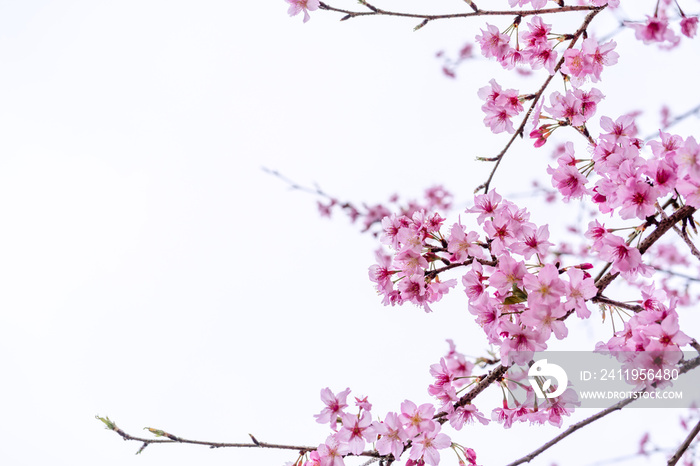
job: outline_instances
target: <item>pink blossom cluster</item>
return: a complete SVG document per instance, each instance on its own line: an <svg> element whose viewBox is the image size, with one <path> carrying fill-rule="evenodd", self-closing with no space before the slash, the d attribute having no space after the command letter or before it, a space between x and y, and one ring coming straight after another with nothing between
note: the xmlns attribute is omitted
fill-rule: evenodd
<svg viewBox="0 0 700 466"><path fill-rule="evenodd" d="M595 88L585 92L580 86L589 81L596 82L600 81L603 68L617 63L618 54L612 50L617 46L613 40L602 44L591 36L582 41L580 48L570 47L564 53L561 71L575 88L567 91L565 95L555 92L550 97L551 106L546 109L557 123L539 125L540 114L542 107L537 108L533 116L535 128L529 135L537 140L536 146L542 146L549 135L558 126L569 125L583 127L586 121L594 115L597 105L603 97L602 93ZM497 59L504 68L511 69L517 66L528 66L533 69L545 68L552 76L555 72L559 54L553 49L558 43L573 37L551 33L551 25L544 23L539 16L534 16L528 26L528 31L520 35L519 28L521 20L517 20L503 33L494 25L487 25L476 38L485 57ZM511 89L505 91L492 79L490 85L479 89L478 96L486 102L481 108L486 115L484 122L494 133L507 132L513 134L515 130L511 119L523 110L522 102L536 96L519 96L518 91ZM515 47L510 45L512 35L516 36Z"/></svg>
<svg viewBox="0 0 700 466"><path fill-rule="evenodd" d="M574 311L581 319L591 316L585 302L596 294L597 290L592 279L586 271L592 265L584 264L562 268L558 263L546 263L548 250L551 245L547 226L538 226L528 221L530 213L503 199L494 190L487 194L476 196L475 206L466 212L479 214L477 220L486 232L491 254L495 261L491 263L474 261L462 279L469 302L469 311L476 316L476 321L484 330L491 343L500 346L500 353L503 364L522 363L536 351L544 350L548 339L553 335L560 340L569 333L563 320Z"/></svg>
<svg viewBox="0 0 700 466"><path fill-rule="evenodd" d="M439 301L446 292L457 284L456 280L440 281L438 275L428 273L429 267L436 261L442 261L441 257L435 253L435 243L441 244L444 240L439 233L440 228L445 219L435 213L427 215L424 211L415 212L411 218L404 215L393 215L382 220L384 231L380 239L382 243L392 248L396 252L394 257L378 253L379 263L370 267L369 278L376 283L377 289L384 297L383 303L394 305L409 302L422 306L427 313L431 311L429 304Z"/></svg>
<svg viewBox="0 0 700 466"><path fill-rule="evenodd" d="M449 436L441 431L441 423L436 421L435 407L429 403L418 405L408 399L401 403L401 412L388 412L382 421L372 419L372 405L364 398L356 398L355 406L359 409L356 414L347 411L348 406L347 399L351 389L346 389L335 395L329 388L321 389L321 398L326 406L316 417L318 423L329 423L333 433L314 451L309 454L309 459L303 462L302 457L294 464L300 466L344 466L344 457L351 455L361 455L369 443L378 454L384 456L391 455L396 462L408 451L406 466L431 465L438 465L440 461L440 451L451 446L462 463L476 466L476 455L473 450L453 444Z"/></svg>
<svg viewBox="0 0 700 466"><path fill-rule="evenodd" d="M563 195L564 201L589 195L602 213L617 213L621 219L637 219L644 220L657 212L659 200L668 196L676 199L694 207L700 207L700 147L692 135L684 140L679 136L661 132L658 140L651 141L647 144L651 153L646 156L643 151L644 142L636 137L634 118L630 115L624 115L616 120L603 116L600 121L603 132L591 147L592 155L591 159L576 159L572 143L566 143L564 153L557 159L558 167L548 167L548 172L552 177L552 185ZM592 189L586 186L592 173L600 175Z"/></svg>
<svg viewBox="0 0 700 466"><path fill-rule="evenodd" d="M476 42L480 45L482 53L486 58L495 58L505 69L512 69L518 66L528 66L534 70L545 68L550 74L554 74L558 56L558 52L554 51L554 47L562 36L551 34L551 25L543 22L540 16L533 16L527 26L529 30L522 34L522 39L519 35L520 19L508 27L505 32L501 32L498 27L487 23L486 28L481 30L481 34L476 36ZM510 45L515 35L515 46Z"/></svg>
<svg viewBox="0 0 700 466"><path fill-rule="evenodd" d="M698 16L687 16L676 2L669 0L664 0L658 2L653 15L647 15L646 21L640 22L628 22L627 26L631 27L635 32L636 38L646 44L658 43L661 46L669 48L677 46L680 42L681 38L671 27L669 19L675 13L670 10L676 7L681 18L679 24L680 33L691 39L697 34L698 24Z"/></svg>
<svg viewBox="0 0 700 466"><path fill-rule="evenodd" d="M453 279L441 282L438 274L454 268L463 267L469 269L462 279L469 302L469 309L485 332L490 342L499 346L504 364L519 362L535 351L544 349L552 333L561 340L568 334L563 318L574 312L583 319L590 316L585 301L595 295L597 290L586 270L591 264L562 268L556 263L545 263L550 245L548 227L536 225L528 220L530 213L492 191L475 197L475 206L465 211L476 216L484 235L466 229L461 223L453 223L446 236L439 231L444 219L437 214L417 214L412 218L392 216L382 221L385 231L381 241L395 251L393 256L383 255L379 264L372 265L369 273L386 305L412 302L429 310L428 303L437 302L457 281ZM511 360L511 353L519 356Z"/></svg>
<svg viewBox="0 0 700 466"><path fill-rule="evenodd" d="M576 48L570 48L564 52L564 62L560 70L567 75L574 87L579 87L590 79L593 83L600 81L602 71L605 66L611 66L617 63L619 55L612 50L616 47L616 43L611 40L601 45L596 39L590 37L583 40L580 49Z"/></svg>
<svg viewBox="0 0 700 466"><path fill-rule="evenodd" d="M510 428L516 422L527 422L533 425L542 425L547 423L556 427L561 427L564 417L571 415L580 404L578 396L572 388L568 388L560 395L554 399L538 400L533 389L528 382L528 372L517 365L508 370L508 376L503 383L506 387L505 391L511 395L504 398L502 407L494 408L491 414L492 420L501 424L506 428ZM525 392L524 398L518 399L515 394ZM554 391L555 387L551 385L548 391Z"/></svg>
<svg viewBox="0 0 700 466"><path fill-rule="evenodd" d="M432 211L437 210L448 211L452 205L452 194L440 185L435 185L424 190L424 199L421 203L411 199L404 205L399 204L400 200L397 194L392 195L387 204L376 204L372 205L364 204L360 207L350 202L342 202L333 197L326 203L318 201L318 208L321 216L330 218L334 208L338 207L345 211L352 222L362 219L363 232L370 231L386 217L397 211L402 215L410 217L415 213L421 211Z"/></svg>
<svg viewBox="0 0 700 466"><path fill-rule="evenodd" d="M489 127L493 133L500 133L505 131L511 134L515 131L511 118L522 112L523 106L517 91L513 89L503 90L499 84L493 78L489 85L478 90L478 96L486 102L481 108L487 116L484 119L485 125Z"/></svg>
<svg viewBox="0 0 700 466"><path fill-rule="evenodd" d="M551 107L544 107L542 99L535 108L531 120L536 128L529 133L530 138L536 139L534 147L540 147L545 144L547 140L554 130L560 127L571 126L577 127L582 133L587 131L585 124L596 112L598 103L605 97L596 87L587 91L580 89L567 90L564 95L555 90L550 96ZM537 127L540 120L552 120L552 123L545 123ZM541 114L544 108L551 116ZM567 165L571 165L571 160L565 160ZM571 152L573 148L567 149Z"/></svg>
<svg viewBox="0 0 700 466"><path fill-rule="evenodd" d="M680 330L675 300L671 299L669 305L664 304L669 300L663 290L657 290L653 283L642 288L641 310L624 323L624 327L613 335L606 343L600 342L595 346L597 350L605 353L610 352L626 363L622 368L651 370L656 371L676 368L682 357L681 347L691 343L692 339ZM650 378L630 380L642 386L649 386L653 383L659 384L667 381Z"/></svg>
<svg viewBox="0 0 700 466"><path fill-rule="evenodd" d="M479 423L486 426L491 420L501 423L508 429L515 422L527 422L537 424L549 423L556 426L561 426L564 416L571 414L580 403L576 394L571 388L555 399L542 403L537 403L533 389L526 383L527 372L514 367L508 370L508 375L500 383L507 389L503 392L514 393L516 387L526 392L526 398L521 400L504 398L503 406L492 410L490 419L481 413L473 403L459 404L458 390L463 386L469 387L472 383L478 381L479 377L470 375L475 364L467 362L464 355L456 351L452 340L447 340L450 346L449 352L439 363L431 366L430 372L436 381L429 386L428 392L437 398L441 405L440 411L446 413L446 418L452 427L459 431L465 424ZM496 363L494 361L481 360L486 363Z"/></svg>

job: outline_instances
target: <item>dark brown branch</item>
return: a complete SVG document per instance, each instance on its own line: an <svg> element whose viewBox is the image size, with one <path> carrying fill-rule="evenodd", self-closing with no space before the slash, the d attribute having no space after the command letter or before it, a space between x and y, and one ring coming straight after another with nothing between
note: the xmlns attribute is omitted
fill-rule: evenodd
<svg viewBox="0 0 700 466"><path fill-rule="evenodd" d="M641 312L643 309L643 307L639 305L633 305L613 300L609 298L602 296L598 296L591 298L590 302L591 301L595 303L605 304L617 307L622 308L635 312Z"/></svg>
<svg viewBox="0 0 700 466"><path fill-rule="evenodd" d="M637 399L636 397L630 397L615 404L607 408L584 420L572 425L559 435L529 454L507 465L508 466L515 466L529 462L537 456L557 443L581 428L598 420L615 411L620 410ZM700 356L680 365L679 373L683 374L699 366L700 364ZM639 395L647 390L647 388L635 392Z"/></svg>
<svg viewBox="0 0 700 466"><path fill-rule="evenodd" d="M696 246L692 241L688 235L686 228L681 228L678 232L681 237L686 244L689 248L692 255L696 257L700 261L700 252Z"/></svg>
<svg viewBox="0 0 700 466"><path fill-rule="evenodd" d="M164 444L171 444L176 443L208 446L211 448L261 448L272 449L293 450L302 453L314 451L317 447L268 443L259 441L254 436L250 435L252 443L237 443L215 442L194 440L182 438L157 429L146 428L155 434L157 431L159 436L168 438L144 438L131 435L118 428L115 423L107 418L96 417L104 423L105 423L108 429L114 431L121 436L124 440L141 442L145 445L141 447L140 452L148 445L157 443ZM377 451L366 451L354 456L362 456L378 458L383 458Z"/></svg>
<svg viewBox="0 0 700 466"><path fill-rule="evenodd" d="M469 403L478 395L494 382L502 378L508 370L509 366L499 365L495 368L479 381L477 385L467 393L464 395L453 405L455 409L462 407ZM447 421L447 413L443 411L436 414L433 418L442 424Z"/></svg>
<svg viewBox="0 0 700 466"><path fill-rule="evenodd" d="M631 397L615 404L582 421L579 422L572 425L559 435L554 438L529 454L507 465L508 466L514 466L529 462L537 456L574 432L591 423L615 411L620 410L634 401L635 401L635 398ZM636 393L644 392L642 390Z"/></svg>
<svg viewBox="0 0 700 466"><path fill-rule="evenodd" d="M688 435L684 441L677 450L674 454L668 461L667 465L672 466L676 465L693 440L697 436L700 431L700 420Z"/></svg>
<svg viewBox="0 0 700 466"><path fill-rule="evenodd" d="M537 104L543 93L563 64L565 60L564 54L562 54L554 69L554 73L548 77L540 88L534 95L532 102L529 108L517 129L501 152L496 156L487 160L496 162L486 182L476 188L475 193L483 189L484 193L488 192L492 180L504 156L518 136L523 136L524 129L531 114L534 108ZM567 50L572 48L587 28L595 16L603 10L605 6L602 7L590 8L592 11L588 14L579 28L572 36L569 44Z"/></svg>
<svg viewBox="0 0 700 466"><path fill-rule="evenodd" d="M689 217L691 217L696 210L694 207L686 205L679 209L670 216L660 221L655 229L642 243L638 248L641 254L643 254L670 229L678 222ZM603 292L607 287L619 274L619 272L613 274L610 272L595 282L598 289L598 296L601 296Z"/></svg>
<svg viewBox="0 0 700 466"><path fill-rule="evenodd" d="M673 126L674 126L680 122L691 116L700 114L700 105L697 106L686 112L682 114L675 117L664 126L663 126L662 130L667 130ZM652 134L645 137L643 141L647 142L659 136L656 134Z"/></svg>
<svg viewBox="0 0 700 466"><path fill-rule="evenodd" d="M249 434L254 443L241 443L211 442L200 440L192 440L179 437L157 429L145 428L162 438L149 438L139 437L126 433L121 429L112 421L106 422L104 417L95 416L107 425L107 429L115 431L118 434L125 440L141 442L145 445L149 445L153 443L184 443L194 445L204 445L210 448L267 448L279 450L293 450L301 452L307 452L316 450L316 447L310 447L298 445L282 445L271 443L261 442ZM376 457L381 456L376 452L363 452L361 456L372 456Z"/></svg>
<svg viewBox="0 0 700 466"><path fill-rule="evenodd" d="M536 10L481 10L477 8L476 11L461 13L444 14L440 15L430 14L410 13L390 11L378 8L364 1L360 1L371 11L364 11L360 12L347 10L331 6L324 2L320 2L320 9L346 14L342 20L363 16L390 16L410 18L416 18L428 20L464 18L483 16L519 16L523 17L535 15L539 15L577 11L586 11L599 10L605 7L583 6L568 6L556 8L548 8ZM472 5L472 11L476 7Z"/></svg>

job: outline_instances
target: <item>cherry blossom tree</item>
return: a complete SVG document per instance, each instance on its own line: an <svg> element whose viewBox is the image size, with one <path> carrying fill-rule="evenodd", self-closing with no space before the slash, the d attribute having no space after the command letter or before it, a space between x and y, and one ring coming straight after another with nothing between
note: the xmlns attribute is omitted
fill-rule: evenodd
<svg viewBox="0 0 700 466"><path fill-rule="evenodd" d="M700 106L674 115L664 109L655 130L648 136L640 132L637 115L624 108L617 113L601 114L598 107L616 89L606 87L606 78L615 72L621 54L617 39L631 42L624 47L658 47L674 54L681 43L697 39L698 2L658 0L650 10L633 0L507 0L485 10L479 1L454 2L453 12L437 14L396 10L362 0L348 7L340 1L287 0L289 16L302 15L303 21L360 20L365 17L393 17L415 22L415 31L453 20L468 20L475 40L462 46L456 60L439 53L446 79L458 79L465 65L494 60L511 75L533 77L519 89L509 88L494 77L474 91L482 102L483 128L468 128L472 136L483 130L502 136L502 150L477 162L490 165L489 176L464 189L473 194L468 206L455 205L458 192L445 186L429 186L422 201L403 202L398 196L383 204L367 205L341 200L319 188L305 188L272 169L268 172L294 188L317 196L320 215L331 217L341 211L377 239L376 263L369 266L369 277L383 305L408 307L411 311L440 312L441 300L448 294L460 294L473 321L484 333L493 350L476 357L466 357L446 334L450 349L428 369L434 380L426 389L426 400L397 399L394 411L375 412L367 397L351 397L351 389L322 388L316 421L329 427L326 439L310 439L311 446L271 444L252 438L247 443L221 443L189 440L160 429L148 428L155 438L137 437L122 430L106 416L98 419L125 439L141 442L141 450L155 443L194 443L215 447L291 449L290 466L341 466L358 456L381 464L434 465L456 461L460 465L479 465L479 447L459 434L466 425L500 424L505 439L509 428L520 423L557 426L562 433L509 464L525 464L578 430L637 401L632 396L568 426L567 419L581 403L573 388L542 386L542 393L562 393L540 401L519 365L531 365L535 353L564 345L578 327L573 322L600 315L615 325L603 340L591 343L589 351L612 352L635 374L688 373L700 366L700 348L696 332L683 326L683 316L698 304L698 260L696 211L700 206L700 147L694 134L675 134L674 125L699 113ZM568 237L553 233L556 222L537 223L527 206L508 197L508 186L499 186L495 174L526 145L554 155L551 164L532 161L530 176L548 180L534 185L534 191L553 206L574 206L586 217L583 228L572 227ZM695 464L695 441L700 428L700 414L693 408L681 417L687 436L665 450L668 464ZM635 377L630 389L638 395L668 386L666 377ZM480 402L486 391L503 391L503 402L498 406ZM638 457L649 455L649 435L641 437ZM518 388L526 390L522 398L506 396ZM700 95L689 89L688 98L700 102ZM680 351L695 350L694 358Z"/></svg>

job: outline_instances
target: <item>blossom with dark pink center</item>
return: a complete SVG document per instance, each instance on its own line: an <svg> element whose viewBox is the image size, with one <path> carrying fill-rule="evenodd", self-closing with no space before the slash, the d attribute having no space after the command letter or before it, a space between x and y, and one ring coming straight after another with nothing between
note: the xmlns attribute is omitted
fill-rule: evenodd
<svg viewBox="0 0 700 466"><path fill-rule="evenodd" d="M672 30L668 26L668 19L660 15L656 16L647 16L647 20L646 23L637 23L629 24L635 31L635 35L637 39L642 40L646 45L654 42L666 42L664 41L674 42L678 40Z"/></svg>
<svg viewBox="0 0 700 466"><path fill-rule="evenodd" d="M681 20L680 25L682 34L690 38L692 38L696 35L698 27L698 16L686 17L684 16Z"/></svg>
<svg viewBox="0 0 700 466"><path fill-rule="evenodd" d="M398 461L404 450L405 445L410 438L404 429L398 415L393 412L389 412L383 422L376 424L376 433L380 436L376 443L376 450L381 455L386 455L390 453L394 456L394 459Z"/></svg>
<svg viewBox="0 0 700 466"><path fill-rule="evenodd" d="M288 14L291 16L295 16L303 11L304 15L303 22L306 23L310 18L308 11L314 11L318 9L320 5L320 0L284 0L291 5L288 10Z"/></svg>
<svg viewBox="0 0 700 466"><path fill-rule="evenodd" d="M412 440L412 447L408 458L414 460L423 459L425 463L434 466L438 466L440 459L440 455L438 451L440 449L448 448L452 443L450 438L445 434L440 432L441 427L439 423L435 423L435 428L431 431L424 431L420 433L418 437Z"/></svg>
<svg viewBox="0 0 700 466"><path fill-rule="evenodd" d="M364 411L360 417L349 413L343 414L342 419L343 425L341 429L336 435L338 440L348 445L351 454L358 455L364 451L366 441L372 443L376 436L376 432L375 428L372 424L371 413Z"/></svg>
<svg viewBox="0 0 700 466"><path fill-rule="evenodd" d="M650 268L642 263L641 253L637 248L630 246L621 237L611 234L607 234L603 240L603 245L600 251L600 257L604 260L613 264L611 271L612 273L619 272L626 276L631 277L639 273L643 275L648 275Z"/></svg>
<svg viewBox="0 0 700 466"><path fill-rule="evenodd" d="M328 387L321 390L321 400L327 405L320 413L314 416L319 423L325 423L329 422L331 427L335 430L338 417L342 415L344 409L349 405L345 402L350 391L348 387L336 396Z"/></svg>

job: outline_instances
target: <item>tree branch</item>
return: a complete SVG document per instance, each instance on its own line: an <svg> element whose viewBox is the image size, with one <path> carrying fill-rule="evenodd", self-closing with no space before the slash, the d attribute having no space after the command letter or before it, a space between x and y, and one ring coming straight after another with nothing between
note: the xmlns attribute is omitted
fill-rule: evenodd
<svg viewBox="0 0 700 466"><path fill-rule="evenodd" d="M167 438L144 438L131 435L118 428L116 424L107 417L103 418L96 415L96 418L103 422L108 430L112 430L121 436L124 440L142 442L144 444L138 452L142 451L145 446L158 443L163 444L172 444L176 443L208 446L211 448L254 448L273 449L292 450L304 453L314 451L318 447L280 444L276 444L258 441L253 435L249 434L253 443L237 443L215 442L186 439L178 436L173 435L158 429L146 428L157 436ZM363 456L377 458L384 457L375 451L366 451L354 456Z"/></svg>
<svg viewBox="0 0 700 466"><path fill-rule="evenodd" d="M464 395L453 405L455 409L462 407L469 403L478 395L494 382L503 377L510 366L499 365L486 375L474 388ZM436 414L433 418L442 424L447 421L446 415L449 414L443 411Z"/></svg>
<svg viewBox="0 0 700 466"><path fill-rule="evenodd" d="M643 254L670 229L678 222L693 215L696 210L694 207L686 205L682 207L672 214L659 222L656 229L646 238L638 248L641 254ZM600 297L609 284L619 275L619 271L615 273L608 273L604 276L596 281L598 292L597 296Z"/></svg>
<svg viewBox="0 0 700 466"><path fill-rule="evenodd" d="M667 465L672 466L676 465L693 440L697 436L700 431L700 420L688 435L684 441L679 447L677 451L674 454L668 461Z"/></svg>
<svg viewBox="0 0 700 466"><path fill-rule="evenodd" d="M528 16L549 14L576 11L586 11L599 10L605 7L585 6L567 6L555 8L547 8L536 10L481 10L477 8L476 11L462 13L440 14L442 15L399 12L384 10L376 7L363 0L359 1L371 11L352 11L334 7L324 2L320 2L320 9L346 14L341 20L364 16L390 16L412 18L424 19L429 21L441 19L446 19L465 18L483 16L519 16L524 17Z"/></svg>
<svg viewBox="0 0 700 466"><path fill-rule="evenodd" d="M516 466L521 464L530 462L534 458L557 443L583 427L596 421L615 411L620 410L637 399L636 397L630 397L615 404L607 408L584 420L570 426L565 431L529 454L507 465L508 466ZM680 365L679 374L683 374L699 366L700 364L700 357L697 357ZM640 394L648 390L645 388L636 392L636 394Z"/></svg>
<svg viewBox="0 0 700 466"><path fill-rule="evenodd" d="M537 456L571 434L585 426L615 411L620 410L634 401L635 401L635 398L631 397L615 404L582 421L579 422L572 425L559 435L554 438L529 454L507 465L508 466L514 466L529 462ZM636 393L641 393L646 390L641 390Z"/></svg>

